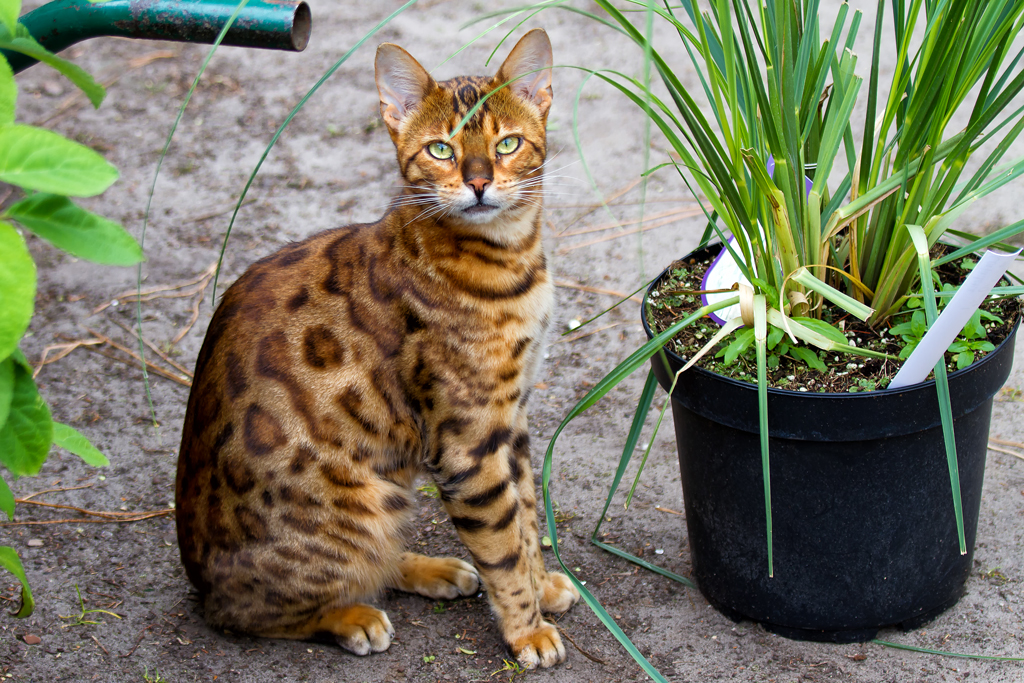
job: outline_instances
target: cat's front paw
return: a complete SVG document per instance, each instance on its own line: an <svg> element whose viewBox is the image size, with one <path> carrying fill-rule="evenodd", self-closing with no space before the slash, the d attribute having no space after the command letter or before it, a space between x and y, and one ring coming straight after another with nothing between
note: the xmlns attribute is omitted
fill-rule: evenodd
<svg viewBox="0 0 1024 683"><path fill-rule="evenodd" d="M459 559L450 557L436 558L405 552L400 563L400 576L395 587L401 590L417 594L434 599L453 599L474 594L479 590L480 579L476 569L471 565Z"/></svg>
<svg viewBox="0 0 1024 683"><path fill-rule="evenodd" d="M520 665L528 669L533 669L538 667L547 668L562 662L566 659L566 652L557 629L551 623L543 622L539 627L510 642L509 646Z"/></svg>
<svg viewBox="0 0 1024 683"><path fill-rule="evenodd" d="M341 647L357 655L363 656L375 652L383 652L389 648L395 631L385 612L364 604L355 604L343 608L329 616L329 623L324 624L335 636L336 640Z"/></svg>
<svg viewBox="0 0 1024 683"><path fill-rule="evenodd" d="M580 594L567 576L561 573L549 572L542 584L543 590L540 600L540 607L544 613L563 613L573 606L580 598Z"/></svg>

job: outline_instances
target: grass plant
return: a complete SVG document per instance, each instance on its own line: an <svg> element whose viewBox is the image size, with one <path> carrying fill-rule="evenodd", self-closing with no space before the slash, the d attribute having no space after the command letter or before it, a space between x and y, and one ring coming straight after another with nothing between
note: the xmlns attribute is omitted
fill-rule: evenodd
<svg viewBox="0 0 1024 683"><path fill-rule="evenodd" d="M881 328L913 298L925 301L926 324L934 322L935 298L953 293L932 291L931 268L1007 240L1024 230L1022 220L979 238L952 226L973 204L1022 175L1024 159L1003 160L1024 125L1024 109L1016 100L1024 85L1019 38L1024 22L1024 0L977 3L966 0L877 0L871 53L864 76L853 48L863 17L843 2L831 27L820 26L821 0L708 0L702 13L694 0L594 0L601 13L561 5L621 33L638 46L645 63L661 81L657 86L615 70L590 71L639 106L672 148L671 158L647 173L672 171L710 206L704 242L714 233L723 241L750 287L741 295L749 312L724 330L727 335L744 326L755 344L769 574L773 574L769 436L765 371L767 339L781 330L796 344L861 355L866 351L839 341L821 318L827 304ZM661 332L616 367L573 408L558 427L546 452L542 481L549 529L557 556L557 537L548 490L554 448L564 427L662 349L667 338L707 313L707 307ZM966 553L951 411L944 362L938 362L935 375L961 553ZM609 505L639 438L639 431L654 400L654 377L649 374L605 509ZM669 63L654 42L651 20L666 21L690 58L688 63ZM954 237L967 244L933 260L929 257L935 242ZM695 70L706 102L700 102L683 86L682 73ZM573 582L621 643L622 637L584 585ZM891 75L882 72L880 56L883 45L895 45L896 65ZM668 576L646 562L599 542L596 528L591 542ZM635 649L623 643L649 675L663 681ZM859 98L867 97L863 121L853 121ZM996 287L993 295L1016 296L1022 288Z"/></svg>

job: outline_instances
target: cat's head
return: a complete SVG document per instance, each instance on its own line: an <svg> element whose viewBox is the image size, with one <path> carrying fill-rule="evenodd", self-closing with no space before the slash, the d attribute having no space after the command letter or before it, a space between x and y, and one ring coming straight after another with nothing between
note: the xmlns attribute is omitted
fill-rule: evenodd
<svg viewBox="0 0 1024 683"><path fill-rule="evenodd" d="M493 78L463 77L437 83L407 51L387 42L378 48L375 67L381 114L397 149L399 165L408 189L399 201L416 206L423 214L452 225L474 226L500 241L504 225L509 227L534 212L541 202L541 170L546 154L545 125L552 98L551 79L552 54L549 39L542 29L533 29L520 40ZM469 110L490 92L490 96L463 128L451 135Z"/></svg>

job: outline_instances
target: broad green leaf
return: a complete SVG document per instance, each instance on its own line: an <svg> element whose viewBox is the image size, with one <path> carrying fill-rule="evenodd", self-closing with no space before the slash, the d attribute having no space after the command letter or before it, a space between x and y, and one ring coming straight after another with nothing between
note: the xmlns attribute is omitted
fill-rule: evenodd
<svg viewBox="0 0 1024 683"><path fill-rule="evenodd" d="M737 357L744 353L754 341L754 330L747 328L738 333L733 341L721 353L724 357L723 361L725 365L730 365L735 361Z"/></svg>
<svg viewBox="0 0 1024 683"><path fill-rule="evenodd" d="M39 236L77 257L108 265L131 265L144 260L141 248L132 236L120 225L79 207L65 196L37 193L8 208L8 215Z"/></svg>
<svg viewBox="0 0 1024 683"><path fill-rule="evenodd" d="M3 511L7 515L8 519L14 519L14 509L15 503L13 494L6 482L1 476L0 478L0 511Z"/></svg>
<svg viewBox="0 0 1024 683"><path fill-rule="evenodd" d="M21 597L22 603L20 609L13 616L20 618L25 618L31 615L34 609L34 602L25 572L18 556L13 548L5 546L0 546L0 566L8 571L18 578L22 585L22 592Z"/></svg>
<svg viewBox="0 0 1024 683"><path fill-rule="evenodd" d="M19 52L47 64L58 71L84 92L94 107L98 108L105 97L105 89L93 79L91 75L80 67L50 52L36 41L24 26L19 24L16 29L15 38L7 36L0 40L0 48Z"/></svg>
<svg viewBox="0 0 1024 683"><path fill-rule="evenodd" d="M6 421L8 416L13 395L14 379L14 365L15 361L11 358L0 361L0 428L2 428Z"/></svg>
<svg viewBox="0 0 1024 683"><path fill-rule="evenodd" d="M21 0L0 0L0 25L5 26L8 32L12 34L15 32L20 12L21 4ZM6 61L1 59L0 61Z"/></svg>
<svg viewBox="0 0 1024 683"><path fill-rule="evenodd" d="M789 351L790 355L803 362L809 367L824 373L828 372L827 366L823 363L815 352L808 348L804 347L792 347Z"/></svg>
<svg viewBox="0 0 1024 683"><path fill-rule="evenodd" d="M36 268L22 237L10 224L0 221L0 359L7 358L17 347L18 342L26 330L33 313L36 284Z"/></svg>
<svg viewBox="0 0 1024 683"><path fill-rule="evenodd" d="M14 77L13 72L5 59L0 58L0 125L6 125L14 122L15 116L17 97L17 87Z"/></svg>
<svg viewBox="0 0 1024 683"><path fill-rule="evenodd" d="M65 449L78 456L89 465L96 467L104 467L109 465L109 460L97 449L90 443L86 437L72 427L58 422L53 422L53 444Z"/></svg>
<svg viewBox="0 0 1024 683"><path fill-rule="evenodd" d="M118 171L100 155L87 147L47 130L20 124L0 125L0 180L29 189L73 196L93 196L106 190L118 177Z"/></svg>
<svg viewBox="0 0 1024 683"><path fill-rule="evenodd" d="M0 462L4 465L16 476L29 476L37 474L46 458L53 439L53 427L49 408L39 395L29 366L21 362L16 362L13 395L8 419L0 431Z"/></svg>

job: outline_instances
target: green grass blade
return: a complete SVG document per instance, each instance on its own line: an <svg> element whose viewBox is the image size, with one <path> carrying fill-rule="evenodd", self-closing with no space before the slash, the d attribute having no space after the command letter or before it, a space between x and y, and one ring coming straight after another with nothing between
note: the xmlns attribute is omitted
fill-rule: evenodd
<svg viewBox="0 0 1024 683"><path fill-rule="evenodd" d="M940 357L934 369L950 482L960 550L960 555L966 555L967 551L963 520L962 500L952 413L944 357ZM924 231L920 226L908 225L907 227L917 251L924 305L929 327L933 325L938 315L931 272L928 241Z"/></svg>
<svg viewBox="0 0 1024 683"><path fill-rule="evenodd" d="M970 659L996 661L1019 662L1024 662L1024 657L1007 657L980 655L975 655L951 652L913 646L877 639L870 641L875 644L891 648L927 654Z"/></svg>
<svg viewBox="0 0 1024 683"><path fill-rule="evenodd" d="M774 577L773 546L773 533L769 444L766 365L767 314L765 297L761 295L754 295L754 329L756 346L757 372L758 411L764 492L767 551L769 577Z"/></svg>
<svg viewBox="0 0 1024 683"><path fill-rule="evenodd" d="M738 303L738 297L731 297L712 305L705 306L657 335L623 361L599 382L573 408L556 429L548 445L542 467L542 490L548 531L556 559L587 604L606 627L648 675L657 681L665 682L664 678L637 649L595 598L567 567L561 557L558 548L557 531L549 488L554 450L558 437L569 423L597 401L656 353L681 329L711 312Z"/></svg>
<svg viewBox="0 0 1024 683"><path fill-rule="evenodd" d="M592 544L610 553L633 563L647 570L665 577L682 584L690 588L697 588L696 584L691 580L685 577L652 564L636 556L626 552L609 544L595 540L591 540Z"/></svg>
<svg viewBox="0 0 1024 683"><path fill-rule="evenodd" d="M623 507L627 510L634 494L654 443L654 441L659 430L668 407L671 400L666 400L663 404L646 447L632 485L627 495L627 498ZM669 396L671 397L680 373L676 373L672 383L668 391Z"/></svg>
<svg viewBox="0 0 1024 683"><path fill-rule="evenodd" d="M415 4L417 0L409 0L384 19L368 32L331 67L301 99L277 129L249 177L238 199L232 214L222 245L213 282L211 300L215 305L216 299L217 285L228 241L239 211L252 184L267 157L286 127L305 104L334 73L370 38L408 8Z"/></svg>
<svg viewBox="0 0 1024 683"><path fill-rule="evenodd" d="M206 70L210 61L237 17L249 0L241 0L218 34L184 98L162 148L148 193L139 240L140 249L144 251L147 229L157 182L160 174L163 162L167 154L174 135L201 77ZM145 361L146 351L143 340L142 319L142 303L143 299L141 295L143 275L141 262L137 268L136 327L137 328L141 371L151 418L154 425L158 424L149 379L148 368Z"/></svg>
<svg viewBox="0 0 1024 683"><path fill-rule="evenodd" d="M613 497L630 462L640 437L645 420L657 388L657 381L652 369L649 373L637 405L632 424L625 443L620 461L616 470L608 495L597 524L592 534L592 540L596 540L600 527L611 504Z"/></svg>

